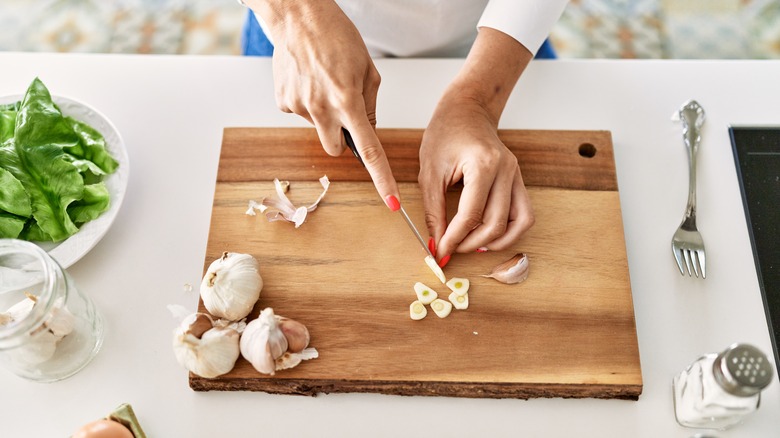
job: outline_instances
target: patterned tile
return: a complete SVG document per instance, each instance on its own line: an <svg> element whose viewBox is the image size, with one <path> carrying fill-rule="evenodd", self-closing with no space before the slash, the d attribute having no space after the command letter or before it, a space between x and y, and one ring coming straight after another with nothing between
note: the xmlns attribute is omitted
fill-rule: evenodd
<svg viewBox="0 0 780 438"><path fill-rule="evenodd" d="M780 58L780 0L572 0L550 35L559 57L565 58ZM0 51L29 51L201 54L240 54L240 34L246 11L233 0L0 0Z"/></svg>

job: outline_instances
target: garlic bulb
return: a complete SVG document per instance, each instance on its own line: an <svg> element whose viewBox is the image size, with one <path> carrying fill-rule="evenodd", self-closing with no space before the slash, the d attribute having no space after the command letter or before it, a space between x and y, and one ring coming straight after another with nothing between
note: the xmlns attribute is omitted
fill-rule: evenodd
<svg viewBox="0 0 780 438"><path fill-rule="evenodd" d="M529 271L529 266L528 257L523 253L518 253L513 257L495 267L489 275L483 275L483 277L493 278L503 283L510 284L520 283L528 277Z"/></svg>
<svg viewBox="0 0 780 438"><path fill-rule="evenodd" d="M243 357L248 360L257 371L261 373L273 375L276 369L275 361L288 350L288 342L271 308L266 308L260 314L258 318L248 323L240 339L240 350Z"/></svg>
<svg viewBox="0 0 780 438"><path fill-rule="evenodd" d="M234 321L244 318L250 313L258 299L263 285L263 280L259 273L259 264L255 258L247 254L224 252L220 258L211 263L201 283L200 294L206 308L214 316Z"/></svg>
<svg viewBox="0 0 780 438"><path fill-rule="evenodd" d="M213 378L227 373L232 370L239 355L239 333L231 327L214 326L214 322L208 315L201 313L195 313L184 319L174 333L173 345L174 353L179 364L195 374L207 378Z"/></svg>

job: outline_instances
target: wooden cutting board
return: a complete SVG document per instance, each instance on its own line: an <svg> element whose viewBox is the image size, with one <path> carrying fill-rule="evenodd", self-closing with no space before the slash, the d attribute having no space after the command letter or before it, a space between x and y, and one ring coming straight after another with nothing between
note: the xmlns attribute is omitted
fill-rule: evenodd
<svg viewBox="0 0 780 438"><path fill-rule="evenodd" d="M445 269L446 275L470 278L470 307L441 320L431 310L421 322L409 319L409 304L416 299L412 284L421 280L445 298L449 293L423 263L424 254L399 214L388 211L376 193L364 169L350 153L334 159L323 152L314 129L266 128L227 128L224 133L204 269L224 251L250 253L259 260L265 285L250 321L265 307L307 324L320 357L271 376L260 375L242 358L231 373L211 380L190 374L190 386L196 390L246 390L308 395L336 392L376 392L389 394L505 398L553 397L638 398L643 388L619 197L609 131L500 131L501 139L518 157L536 214L536 225L509 251L455 255ZM378 130L400 188L403 205L420 230L425 233L421 193L416 182L419 170L418 153L422 130ZM332 182L326 197L298 230L286 222L267 222L264 216L246 216L248 201L274 195L272 179L290 180L289 198L297 205L311 203L322 191L317 179L326 173ZM519 285L505 285L480 276L518 252L528 253L531 275ZM460 192L456 189L447 194L454 208Z"/></svg>

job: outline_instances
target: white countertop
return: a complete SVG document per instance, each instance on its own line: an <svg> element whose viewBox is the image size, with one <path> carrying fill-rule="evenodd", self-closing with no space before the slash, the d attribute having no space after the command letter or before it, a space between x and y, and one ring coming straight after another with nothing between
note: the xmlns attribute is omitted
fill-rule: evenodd
<svg viewBox="0 0 780 438"><path fill-rule="evenodd" d="M727 129L730 124L755 125L780 124L780 61L540 61L532 63L515 90L501 121L501 128L611 130L613 137L644 383L639 401L574 399L495 400L350 394L321 395L315 398L243 392L194 393L188 386L186 372L176 363L170 344L175 323L165 305L182 304L194 310L203 266L222 129L229 126L308 126L301 118L279 112L274 102L270 60L227 57L17 54L0 53L0 95L21 94L36 75L40 77L53 93L89 103L111 119L124 137L130 158L130 181L124 204L112 228L93 250L68 270L80 288L93 298L106 320L107 333L103 349L90 365L72 378L53 384L30 383L0 370L0 437L65 437L82 424L105 415L123 402L131 403L149 437L270 436L375 436L689 437L697 431L678 426L673 416L671 378L701 354L720 350L734 342L750 342L773 357ZM458 69L462 60L377 60L382 79L377 112L379 127L424 128L445 85ZM687 162L679 124L671 123L670 115L691 97L699 101L707 112L698 164L699 227L706 241L708 279L681 277L670 253L670 238L682 218L687 195ZM712 434L721 437L769 437L780 432L780 384L775 380L764 393L759 411L745 423L729 431Z"/></svg>

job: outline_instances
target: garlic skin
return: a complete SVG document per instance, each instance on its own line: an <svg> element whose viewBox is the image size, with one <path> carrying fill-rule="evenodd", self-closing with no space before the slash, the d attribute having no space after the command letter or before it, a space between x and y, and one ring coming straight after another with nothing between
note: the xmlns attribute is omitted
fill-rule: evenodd
<svg viewBox="0 0 780 438"><path fill-rule="evenodd" d="M246 317L252 310L260 295L263 285L263 281L259 271L259 264L255 258L248 254L224 252L220 258L211 263L203 279L200 289L200 295L207 310L214 316L232 321L236 321Z"/></svg>
<svg viewBox="0 0 780 438"><path fill-rule="evenodd" d="M193 373L205 378L213 378L231 372L239 356L239 333L234 329L227 327L213 327L213 322L207 314L195 313L184 319L174 332L173 349L178 363Z"/></svg>
<svg viewBox="0 0 780 438"><path fill-rule="evenodd" d="M274 375L276 370L276 360L282 356L288 349L288 342L281 328L272 308L266 308L260 314L258 318L248 323L240 339L240 347L241 355L250 362L257 371L264 374Z"/></svg>
<svg viewBox="0 0 780 438"><path fill-rule="evenodd" d="M492 278L500 282L507 284L515 284L523 281L529 276L529 263L528 258L525 253L518 253L513 257L495 267L489 275L482 275L483 277Z"/></svg>
<svg viewBox="0 0 780 438"><path fill-rule="evenodd" d="M318 351L314 348L306 348L300 352L294 353L288 351L276 360L276 371L293 368L305 360L314 359L318 357Z"/></svg>
<svg viewBox="0 0 780 438"><path fill-rule="evenodd" d="M287 340L288 344L287 350L292 353L298 353L304 350L309 345L310 339L309 331L305 325L297 321L280 316L276 316L280 329Z"/></svg>

